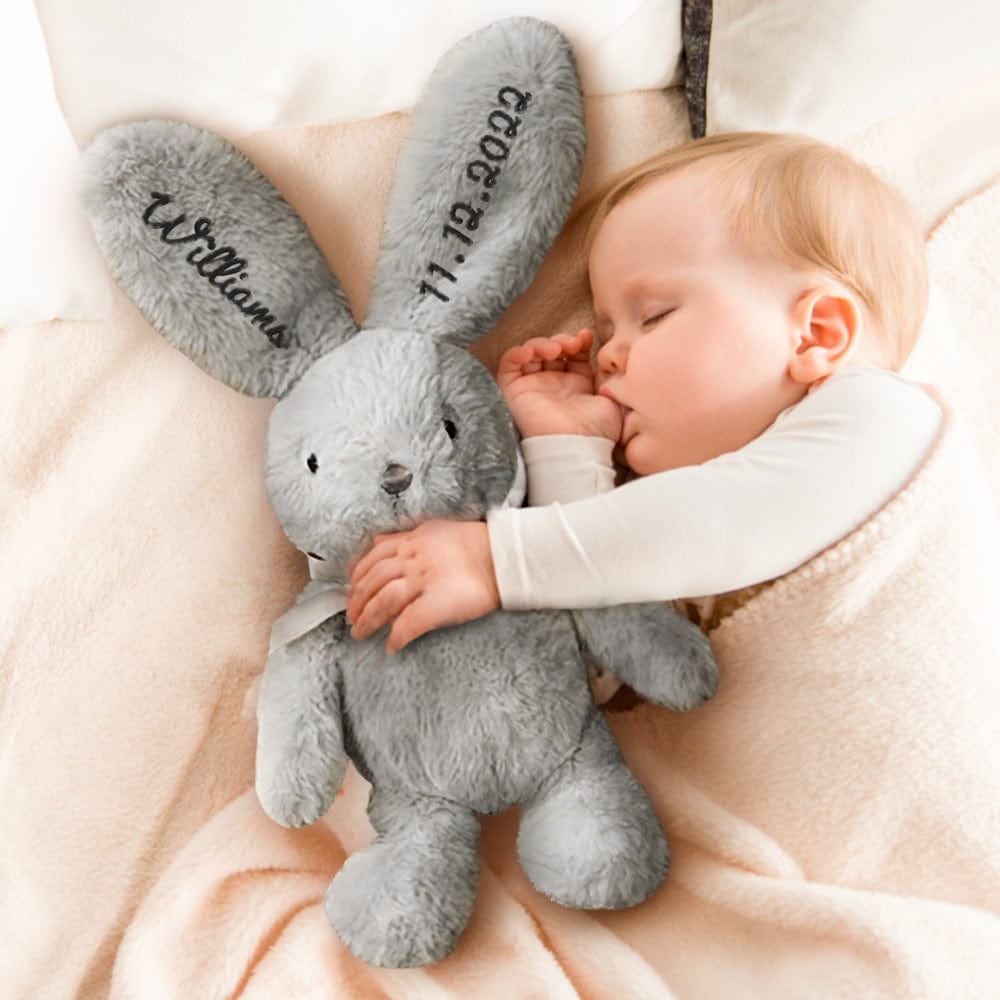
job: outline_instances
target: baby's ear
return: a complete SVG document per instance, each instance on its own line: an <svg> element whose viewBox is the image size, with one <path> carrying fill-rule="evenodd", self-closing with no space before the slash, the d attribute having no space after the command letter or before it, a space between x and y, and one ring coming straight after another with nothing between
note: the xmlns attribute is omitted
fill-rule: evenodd
<svg viewBox="0 0 1000 1000"><path fill-rule="evenodd" d="M529 18L512 18L491 24L462 40L446 53L431 76L412 115L409 134L401 152L385 225L366 326L416 330L465 346L489 332L505 308L526 289L563 224L578 184L586 140L581 93L572 52L565 38L552 25Z"/></svg>
<svg viewBox="0 0 1000 1000"><path fill-rule="evenodd" d="M810 289L801 295L792 309L797 341L794 353L789 363L789 375L797 382L810 385L832 374L844 365L857 348L862 329L862 313L854 295L841 285L832 283Z"/></svg>
<svg viewBox="0 0 1000 1000"><path fill-rule="evenodd" d="M280 194L236 148L215 134L178 122L152 121L117 126L99 135L85 153L83 201L91 217L97 240L118 283L156 329L210 374L241 392L259 396L281 396L315 359L356 331L345 296L303 223Z"/></svg>

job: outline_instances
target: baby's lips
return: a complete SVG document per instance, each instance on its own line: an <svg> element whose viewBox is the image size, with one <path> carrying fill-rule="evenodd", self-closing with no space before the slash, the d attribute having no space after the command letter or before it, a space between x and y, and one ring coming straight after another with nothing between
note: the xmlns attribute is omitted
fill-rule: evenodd
<svg viewBox="0 0 1000 1000"><path fill-rule="evenodd" d="M620 406L621 405L614 393L608 386L606 382L598 385L596 392L597 394L609 399L613 402Z"/></svg>

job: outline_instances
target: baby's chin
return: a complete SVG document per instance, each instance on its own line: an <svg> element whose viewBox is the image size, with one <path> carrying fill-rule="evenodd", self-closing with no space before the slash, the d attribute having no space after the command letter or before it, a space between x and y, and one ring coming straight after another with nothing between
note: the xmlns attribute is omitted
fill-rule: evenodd
<svg viewBox="0 0 1000 1000"><path fill-rule="evenodd" d="M622 464L635 475L644 476L655 472L664 471L663 467L659 466L641 445L633 436L627 443L621 444L616 448L616 452L620 453Z"/></svg>
<svg viewBox="0 0 1000 1000"><path fill-rule="evenodd" d="M650 442L634 434L631 439L624 445L619 444L615 450L615 459L635 475L643 476L672 470L699 463L663 447L657 447L655 442Z"/></svg>

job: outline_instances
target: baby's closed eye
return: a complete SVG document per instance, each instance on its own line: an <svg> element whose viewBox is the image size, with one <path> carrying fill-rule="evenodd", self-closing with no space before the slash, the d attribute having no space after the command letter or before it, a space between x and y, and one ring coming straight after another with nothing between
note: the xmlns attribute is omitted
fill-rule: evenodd
<svg viewBox="0 0 1000 1000"><path fill-rule="evenodd" d="M672 308L668 308L656 311L650 316L643 318L642 322L642 326L647 328L657 324L673 312L676 311Z"/></svg>

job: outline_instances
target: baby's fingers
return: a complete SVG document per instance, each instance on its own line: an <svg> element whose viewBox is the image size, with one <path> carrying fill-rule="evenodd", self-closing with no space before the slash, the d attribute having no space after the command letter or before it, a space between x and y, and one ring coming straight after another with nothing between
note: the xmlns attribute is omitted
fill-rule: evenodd
<svg viewBox="0 0 1000 1000"><path fill-rule="evenodd" d="M551 337L534 338L505 352L499 363L497 380L503 390L523 376L532 375L544 370L564 370L569 362L582 361L589 364L590 331L581 331L575 334L562 334Z"/></svg>
<svg viewBox="0 0 1000 1000"><path fill-rule="evenodd" d="M562 333L543 340L544 348L537 351L546 364L553 363L564 367L572 363L581 362L589 365L593 332L588 329L583 329L574 333Z"/></svg>
<svg viewBox="0 0 1000 1000"><path fill-rule="evenodd" d="M564 359L566 363L566 370L581 374L592 374L591 353L594 335L592 330L585 328L574 334L562 335L566 338L562 342L564 350Z"/></svg>
<svg viewBox="0 0 1000 1000"><path fill-rule="evenodd" d="M352 586L363 578L371 569L375 565L381 561L396 556L403 533L375 536L371 548L362 556L352 561L348 566L348 573L350 577Z"/></svg>
<svg viewBox="0 0 1000 1000"><path fill-rule="evenodd" d="M437 627L447 623L433 619L423 613L422 602L418 599L407 606L396 618L390 630L386 645L386 651L391 654L397 653L411 642Z"/></svg>
<svg viewBox="0 0 1000 1000"><path fill-rule="evenodd" d="M568 359L588 358L593 339L593 331L588 328L584 328L574 333L560 334L553 338L561 347L563 356Z"/></svg>
<svg viewBox="0 0 1000 1000"><path fill-rule="evenodd" d="M502 355L498 369L501 374L512 375L519 375L525 372L537 371L545 361L554 361L562 355L562 347L553 338L534 338L521 345L511 348Z"/></svg>
<svg viewBox="0 0 1000 1000"><path fill-rule="evenodd" d="M349 586L347 610L348 620L356 624L364 618L367 606L378 593L394 580L405 577L405 573L398 559L394 557L388 557L375 562L364 572L352 577Z"/></svg>
<svg viewBox="0 0 1000 1000"><path fill-rule="evenodd" d="M383 627L399 617L419 596L419 590L413 582L403 576L392 580L376 592L365 604L358 619L352 624L351 635L356 640L362 640L369 637Z"/></svg>

